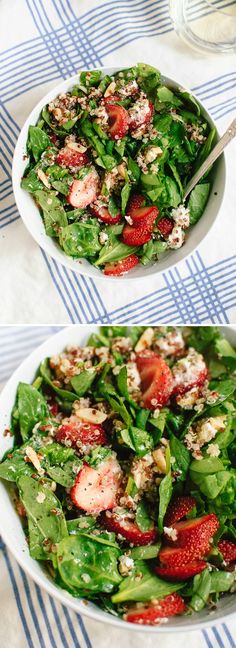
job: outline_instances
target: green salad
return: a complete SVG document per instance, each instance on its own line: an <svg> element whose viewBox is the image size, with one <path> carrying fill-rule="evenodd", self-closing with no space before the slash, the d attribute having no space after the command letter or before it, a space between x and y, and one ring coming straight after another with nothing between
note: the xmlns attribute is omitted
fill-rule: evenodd
<svg viewBox="0 0 236 648"><path fill-rule="evenodd" d="M185 90L169 88L156 68L141 63L108 76L97 70L79 73L77 84L68 91L61 94L43 108L37 123L29 127L27 143L28 163L21 182L22 188L31 193L40 210L47 235L53 238L67 255L76 259L85 258L108 275L121 275L139 264L146 265L157 261L162 252L179 248L183 245L190 226L194 226L204 212L211 186L210 176L206 175L190 194L186 204L183 200L184 188L212 149L216 133L207 122L196 99Z"/></svg>
<svg viewBox="0 0 236 648"><path fill-rule="evenodd" d="M205 608L214 609L224 594L235 590L236 535L235 518L236 459L235 420L236 352L216 327L141 327L112 326L91 334L85 346L69 346L59 354L42 360L33 384L19 383L9 429L4 432L14 436L13 448L7 452L0 465L0 477L8 482L17 510L21 517L31 557L44 563L53 581L76 597L93 600L100 608L131 623L156 625L176 614L192 614Z"/></svg>

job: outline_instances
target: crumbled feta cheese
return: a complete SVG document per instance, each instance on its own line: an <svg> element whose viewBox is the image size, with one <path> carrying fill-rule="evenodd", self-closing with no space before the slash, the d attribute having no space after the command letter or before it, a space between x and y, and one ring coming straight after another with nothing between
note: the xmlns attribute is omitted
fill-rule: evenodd
<svg viewBox="0 0 236 648"><path fill-rule="evenodd" d="M86 573L82 573L84 574L81 574L81 578L85 583L89 583L91 579L90 575Z"/></svg>
<svg viewBox="0 0 236 648"><path fill-rule="evenodd" d="M183 244L185 239L185 235L183 231L180 226L176 225L175 225L172 230L172 231L168 237L167 242L169 248L172 249L176 249L181 248Z"/></svg>
<svg viewBox="0 0 236 648"><path fill-rule="evenodd" d="M131 121L143 124L144 121L146 117L150 112L150 108L149 101L146 96L144 92L141 92L140 95L139 99L128 109L129 116Z"/></svg>
<svg viewBox="0 0 236 648"><path fill-rule="evenodd" d="M37 495L36 500L39 504L43 503L45 499L46 496L45 495L41 490Z"/></svg>
<svg viewBox="0 0 236 648"><path fill-rule="evenodd" d="M113 80L108 86L105 91L104 93L104 97L108 97L113 96L116 90L116 82Z"/></svg>
<svg viewBox="0 0 236 648"><path fill-rule="evenodd" d="M131 96L137 93L139 89L138 86L138 85L135 79L132 79L134 80L130 80L126 85L119 85L118 89L118 93L122 96Z"/></svg>
<svg viewBox="0 0 236 648"><path fill-rule="evenodd" d="M189 208L185 208L184 205L179 205L179 206L171 211L171 216L178 226L182 227L184 229L188 228L190 223L190 213Z"/></svg>
<svg viewBox="0 0 236 648"><path fill-rule="evenodd" d="M150 327L148 327L142 334L137 343L135 347L135 352L140 352L146 350L146 349L151 347L154 336L154 329Z"/></svg>
<svg viewBox="0 0 236 648"><path fill-rule="evenodd" d="M181 385L186 386L197 382L201 373L206 370L205 362L203 356L197 352L194 348L190 347L186 356L178 360L172 369L175 386Z"/></svg>
<svg viewBox="0 0 236 648"><path fill-rule="evenodd" d="M127 380L128 390L131 392L135 391L140 387L141 381L140 375L138 371L137 366L135 362L128 362L126 366L127 370Z"/></svg>
<svg viewBox="0 0 236 648"><path fill-rule="evenodd" d="M218 457L220 454L220 449L218 444L216 443L210 443L208 447L206 453L212 457Z"/></svg>
<svg viewBox="0 0 236 648"><path fill-rule="evenodd" d="M181 331L177 329L166 333L162 336L155 339L154 345L160 353L166 357L171 355L175 355L182 351L185 345Z"/></svg>
<svg viewBox="0 0 236 648"><path fill-rule="evenodd" d="M162 155L162 149L158 146L148 146L144 151L144 158L147 164L148 164L155 161L158 156Z"/></svg>
<svg viewBox="0 0 236 648"><path fill-rule="evenodd" d="M160 409L158 408L157 408L153 411L152 416L153 414L153 418L158 418L160 413Z"/></svg>
<svg viewBox="0 0 236 648"><path fill-rule="evenodd" d="M153 480L153 466L154 462L151 454L146 454L143 458L139 459L134 459L131 466L131 473L134 479L136 485L138 489L145 489L150 488L150 485Z"/></svg>
<svg viewBox="0 0 236 648"><path fill-rule="evenodd" d="M121 575L124 576L128 576L132 571L134 566L134 562L133 559L128 556L124 554L119 557L119 570Z"/></svg>
<svg viewBox="0 0 236 648"><path fill-rule="evenodd" d="M198 400L199 396L199 388L197 387L193 387L193 388L186 392L182 395L178 395L176 399L177 405L185 409L192 409L196 404Z"/></svg>
<svg viewBox="0 0 236 648"><path fill-rule="evenodd" d="M105 232L101 232L99 236L99 240L102 246L103 245L108 241L108 234Z"/></svg>
<svg viewBox="0 0 236 648"><path fill-rule="evenodd" d="M164 526L163 530L165 534L166 535L170 538L171 538L172 541L176 541L177 539L177 530L172 527L166 527Z"/></svg>
<svg viewBox="0 0 236 648"><path fill-rule="evenodd" d="M207 443L216 436L217 432L223 432L226 425L225 420L225 416L218 416L216 417L211 417L201 420L196 426L197 440L200 446L200 447L206 443Z"/></svg>

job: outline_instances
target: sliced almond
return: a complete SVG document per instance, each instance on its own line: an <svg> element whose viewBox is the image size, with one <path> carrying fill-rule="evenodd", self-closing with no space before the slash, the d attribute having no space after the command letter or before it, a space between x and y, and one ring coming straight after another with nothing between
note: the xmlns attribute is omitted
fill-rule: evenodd
<svg viewBox="0 0 236 648"><path fill-rule="evenodd" d="M44 185L46 188L50 189L50 184L47 176L43 171L42 169L38 169L37 172L38 177Z"/></svg>
<svg viewBox="0 0 236 648"><path fill-rule="evenodd" d="M104 97L108 97L114 94L116 87L116 82L114 81L112 81L107 88L104 94Z"/></svg>
<svg viewBox="0 0 236 648"><path fill-rule="evenodd" d="M135 347L135 352L139 352L143 351L151 346L153 339L154 335L154 331L153 328L149 327L143 333L139 339Z"/></svg>
<svg viewBox="0 0 236 648"><path fill-rule="evenodd" d="M166 462L165 455L162 449L161 448L157 448L152 452L152 456L154 460L159 472L165 474L166 472Z"/></svg>
<svg viewBox="0 0 236 648"><path fill-rule="evenodd" d="M45 471L44 470L41 466L38 456L34 449L31 446L27 446L25 450L25 453L28 458L33 465L36 470L39 474L39 475L43 475Z"/></svg>
<svg viewBox="0 0 236 648"><path fill-rule="evenodd" d="M87 148L79 143L72 141L71 141L67 143L67 148L83 153L87 150Z"/></svg>
<svg viewBox="0 0 236 648"><path fill-rule="evenodd" d="M121 164L117 166L118 171L120 176L124 179L126 179L126 175L127 171L125 164L121 163Z"/></svg>
<svg viewBox="0 0 236 648"><path fill-rule="evenodd" d="M104 422L107 418L107 414L101 411L94 408L84 408L80 409L75 406L74 408L76 416L82 421L89 423L98 424L100 424Z"/></svg>

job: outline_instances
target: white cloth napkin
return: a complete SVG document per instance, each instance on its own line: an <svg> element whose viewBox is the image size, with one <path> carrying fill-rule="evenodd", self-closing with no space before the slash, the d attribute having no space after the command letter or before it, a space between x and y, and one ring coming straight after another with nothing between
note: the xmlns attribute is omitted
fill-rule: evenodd
<svg viewBox="0 0 236 648"><path fill-rule="evenodd" d="M236 268L235 245L236 223L235 216L236 188L233 155L236 149L232 143L227 150L227 183L225 199L219 217L210 234L188 261L180 263L177 268L160 276L126 285L122 284L122 289L114 290L114 284L78 276L59 265L43 253L25 229L17 211L11 189L11 160L18 133L25 119L38 100L62 78L68 77L80 68L114 65L126 66L140 60L159 66L162 72L178 80L184 85L193 89L211 112L222 133L232 118L236 103L235 94L235 61L233 56L201 54L183 44L174 32L169 17L167 0L89 0L0 0L0 67L1 124L3 144L1 188L2 210L0 225L0 262L1 302L0 323L44 323L95 322L129 321L197 323L224 323L236 320L236 297L235 288Z"/></svg>
<svg viewBox="0 0 236 648"><path fill-rule="evenodd" d="M236 616L226 623L201 631L153 636L141 633L133 633L108 626L79 615L59 603L50 597L33 582L23 571L3 544L0 537L0 595L1 609L0 632L0 646L12 648L111 648L119 648L121 640L125 648L152 648L182 648L187 645L191 648L236 648ZM58 330L60 327L0 327L0 392L10 375L26 356L37 346Z"/></svg>

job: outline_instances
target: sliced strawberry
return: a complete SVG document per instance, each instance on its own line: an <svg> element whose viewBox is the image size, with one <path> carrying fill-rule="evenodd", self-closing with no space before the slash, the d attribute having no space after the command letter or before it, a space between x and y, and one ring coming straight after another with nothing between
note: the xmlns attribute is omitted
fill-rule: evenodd
<svg viewBox="0 0 236 648"><path fill-rule="evenodd" d="M126 224L122 232L122 241L126 244L132 246L142 245L148 242L152 237L153 226L155 221L158 214L158 211L156 207L141 207L131 211L130 216L133 222L133 225Z"/></svg>
<svg viewBox="0 0 236 648"><path fill-rule="evenodd" d="M77 417L71 417L75 420L70 421L70 419L58 427L55 437L57 442L61 443L64 445L83 450L84 446L104 445L107 441L105 433L101 425L97 425L88 423L84 423L78 419L76 420Z"/></svg>
<svg viewBox="0 0 236 648"><path fill-rule="evenodd" d="M185 548L180 547L174 548L176 547L165 546L161 549L158 556L162 566L171 567L182 567L196 560L201 559L210 552L210 545L207 546L205 551L204 551L194 543L190 546Z"/></svg>
<svg viewBox="0 0 236 648"><path fill-rule="evenodd" d="M164 546L159 553L160 562L168 566L182 566L197 559L202 558L210 552L210 542L219 527L219 523L215 514L210 514L205 516L184 522L179 522L173 525L173 527L177 533L177 539L172 543L173 547ZM168 538L168 542L171 543L171 538Z"/></svg>
<svg viewBox="0 0 236 648"><path fill-rule="evenodd" d="M121 213L116 214L116 216L112 216L107 208L103 206L100 207L96 205L96 202L94 205L90 205L90 210L94 216L95 216L100 220L106 224L110 225L111 224L115 224L119 223L122 217Z"/></svg>
<svg viewBox="0 0 236 648"><path fill-rule="evenodd" d="M108 114L109 118L109 131L111 139L117 140L123 138L126 134L128 130L129 124L129 117L128 113L123 106L115 104L109 102L106 106L106 110Z"/></svg>
<svg viewBox="0 0 236 648"><path fill-rule="evenodd" d="M173 394L177 395L179 394L183 394L187 391L196 386L202 386L206 380L208 375L208 370L204 360L203 356L194 349L193 348L189 348L188 354L184 357L177 361L174 365L172 369L174 380L174 385Z"/></svg>
<svg viewBox="0 0 236 648"><path fill-rule="evenodd" d="M157 227L162 236L167 237L171 233L174 226L174 222L169 219L170 218L162 217L159 221L157 225Z"/></svg>
<svg viewBox="0 0 236 648"><path fill-rule="evenodd" d="M140 194L133 194L133 195L129 200L127 208L127 215L131 216L131 212L141 207L145 201L145 197Z"/></svg>
<svg viewBox="0 0 236 648"><path fill-rule="evenodd" d="M187 579L203 571L207 566L205 561L195 561L182 566L174 566L162 567L158 566L154 568L158 576L165 578L169 580L179 580L179 581Z"/></svg>
<svg viewBox="0 0 236 648"><path fill-rule="evenodd" d="M218 547L223 557L224 561L228 563L235 562L236 560L236 545L234 542L222 539L224 540L219 540Z"/></svg>
<svg viewBox="0 0 236 648"><path fill-rule="evenodd" d="M153 409L164 406L168 401L172 392L173 386L173 380L171 371L164 359L152 351L146 350L136 355L136 360L137 366L141 379L141 387L143 398L142 397L144 408Z"/></svg>
<svg viewBox="0 0 236 648"><path fill-rule="evenodd" d="M175 498L171 501L169 505L164 519L164 523L166 527L169 527L176 522L177 522L186 516L192 509L196 505L196 501L193 497L189 496L181 496Z"/></svg>
<svg viewBox="0 0 236 648"><path fill-rule="evenodd" d="M88 205L95 201L99 188L99 177L95 169L91 169L83 179L79 180L75 179L72 184L70 190L69 196L67 198L68 202L75 208L84 208Z"/></svg>
<svg viewBox="0 0 236 648"><path fill-rule="evenodd" d="M155 111L153 103L146 98L142 98L137 100L133 106L129 110L130 121L129 122L129 127L131 130L136 129L142 125L150 122L152 118Z"/></svg>
<svg viewBox="0 0 236 648"><path fill-rule="evenodd" d="M57 164L63 167L77 169L87 165L90 161L87 152L80 152L79 150L73 149L67 146L60 150L56 158Z"/></svg>
<svg viewBox="0 0 236 648"><path fill-rule="evenodd" d="M157 207L153 206L149 206L145 207L138 207L134 209L130 210L130 215L132 219L135 226L138 225L145 223L150 229L152 232L153 225L159 213L159 211Z"/></svg>
<svg viewBox="0 0 236 648"><path fill-rule="evenodd" d="M109 263L105 265L104 271L103 271L105 275L116 276L121 275L127 272L133 268L139 263L139 258L134 254L132 254L127 257L126 258L119 261L113 263Z"/></svg>
<svg viewBox="0 0 236 648"><path fill-rule="evenodd" d="M124 616L125 620L132 623L136 623L140 625L153 625L158 624L161 619L170 617L175 615L184 613L186 609L186 606L183 599L177 592L168 595L153 605L149 603L143 605L143 607L140 607L140 603L133 607L130 607Z"/></svg>
<svg viewBox="0 0 236 648"><path fill-rule="evenodd" d="M130 543L136 546L147 545L152 543L156 541L157 535L157 530L153 527L149 530L143 533L139 528L136 523L132 521L124 514L123 515L109 512L110 513L105 513L101 516L100 520L107 530L112 531L120 535Z"/></svg>
<svg viewBox="0 0 236 648"><path fill-rule="evenodd" d="M208 546L210 539L212 539L219 527L219 522L215 514L212 513L198 518L192 519L174 524L173 527L177 533L177 538L174 542L175 546L181 547L185 547L189 546L193 543L197 543L198 545L203 547Z"/></svg>
<svg viewBox="0 0 236 648"><path fill-rule="evenodd" d="M97 469L95 469L85 463L76 478L75 483L70 492L71 499L76 506L94 515L98 514L102 511L113 508L116 504L116 499L120 484L121 476L121 470L117 460L113 457L111 457L101 463Z"/></svg>

